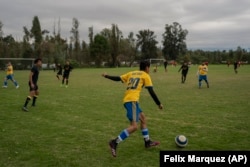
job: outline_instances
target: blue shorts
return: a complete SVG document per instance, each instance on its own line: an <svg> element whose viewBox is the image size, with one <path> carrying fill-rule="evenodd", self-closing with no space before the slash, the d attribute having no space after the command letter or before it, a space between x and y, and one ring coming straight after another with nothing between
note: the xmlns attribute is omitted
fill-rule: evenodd
<svg viewBox="0 0 250 167"><path fill-rule="evenodd" d="M12 74L8 74L10 75L6 75L6 79L9 80L14 80L14 75Z"/></svg>
<svg viewBox="0 0 250 167"><path fill-rule="evenodd" d="M206 82L207 78L207 75L199 75L199 81L205 80Z"/></svg>
<svg viewBox="0 0 250 167"><path fill-rule="evenodd" d="M137 102L127 102L125 103L124 104L125 109L126 107L127 113L127 117L131 122L133 121L138 122L139 120L139 115L142 111L139 106L139 103Z"/></svg>

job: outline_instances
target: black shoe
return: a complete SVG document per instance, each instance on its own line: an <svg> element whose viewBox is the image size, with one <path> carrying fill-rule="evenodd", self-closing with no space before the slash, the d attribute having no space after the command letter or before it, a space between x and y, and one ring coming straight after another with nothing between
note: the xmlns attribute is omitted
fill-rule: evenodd
<svg viewBox="0 0 250 167"><path fill-rule="evenodd" d="M149 140L147 141L145 141L145 148L148 148L159 145L161 143L157 141L153 141Z"/></svg>
<svg viewBox="0 0 250 167"><path fill-rule="evenodd" d="M118 144L117 144L115 140L110 140L109 144L111 151L113 157L116 157L116 149Z"/></svg>
<svg viewBox="0 0 250 167"><path fill-rule="evenodd" d="M33 104L30 106L34 107L37 105Z"/></svg>
<svg viewBox="0 0 250 167"><path fill-rule="evenodd" d="M23 107L22 110L26 112L28 112L28 109L25 107Z"/></svg>

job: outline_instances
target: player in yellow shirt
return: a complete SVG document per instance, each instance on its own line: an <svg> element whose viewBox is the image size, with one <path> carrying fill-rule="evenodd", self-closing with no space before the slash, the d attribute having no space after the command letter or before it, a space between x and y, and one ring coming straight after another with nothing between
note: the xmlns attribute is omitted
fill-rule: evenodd
<svg viewBox="0 0 250 167"><path fill-rule="evenodd" d="M116 157L116 150L118 143L119 143L127 138L131 134L136 131L138 127L137 126L138 121L140 120L141 130L144 140L146 149L147 148L159 145L160 143L156 141L151 141L149 137L149 132L147 128L145 115L144 114L141 109L139 105L139 101L140 93L143 87L147 88L151 96L160 109L164 108L163 107L153 89L153 85L150 77L148 73L149 73L150 63L147 61L142 61L140 64L140 70L136 71L132 71L120 76L110 76L106 74L102 74L103 77L110 79L114 81L120 81L126 84L127 88L123 99L124 106L127 112L127 117L130 122L130 125L119 134L117 138L110 140L109 145L110 146L113 157Z"/></svg>
<svg viewBox="0 0 250 167"><path fill-rule="evenodd" d="M11 63L12 62L8 62L6 70L6 77L4 79L4 83L3 87L5 88L9 87L7 85L7 80L11 80L14 84L16 88L19 88L19 86L17 82L14 78L14 74L13 67Z"/></svg>
<svg viewBox="0 0 250 167"><path fill-rule="evenodd" d="M206 83L207 85L207 88L209 88L209 84L207 78L208 66L203 62L198 68L197 74L199 79L199 88L201 88L202 82L203 79Z"/></svg>

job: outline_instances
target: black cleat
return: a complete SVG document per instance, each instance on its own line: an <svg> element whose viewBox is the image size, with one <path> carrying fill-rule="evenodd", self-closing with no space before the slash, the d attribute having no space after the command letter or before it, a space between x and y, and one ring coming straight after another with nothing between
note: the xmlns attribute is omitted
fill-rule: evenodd
<svg viewBox="0 0 250 167"><path fill-rule="evenodd" d="M118 144L117 144L115 140L110 140L109 144L111 151L113 157L116 157L116 149Z"/></svg>
<svg viewBox="0 0 250 167"><path fill-rule="evenodd" d="M28 109L25 107L23 107L22 110L26 112L28 112Z"/></svg>
<svg viewBox="0 0 250 167"><path fill-rule="evenodd" d="M147 141L145 141L145 148L148 148L159 145L161 143L157 141L153 141L149 140Z"/></svg>

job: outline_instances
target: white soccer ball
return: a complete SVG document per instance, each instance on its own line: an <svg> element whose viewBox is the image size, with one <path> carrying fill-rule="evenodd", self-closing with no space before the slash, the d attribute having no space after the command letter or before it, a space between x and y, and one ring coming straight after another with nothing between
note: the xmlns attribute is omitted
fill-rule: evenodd
<svg viewBox="0 0 250 167"><path fill-rule="evenodd" d="M182 148L187 146L188 142L188 139L183 135L177 135L175 138L175 142L177 146Z"/></svg>

